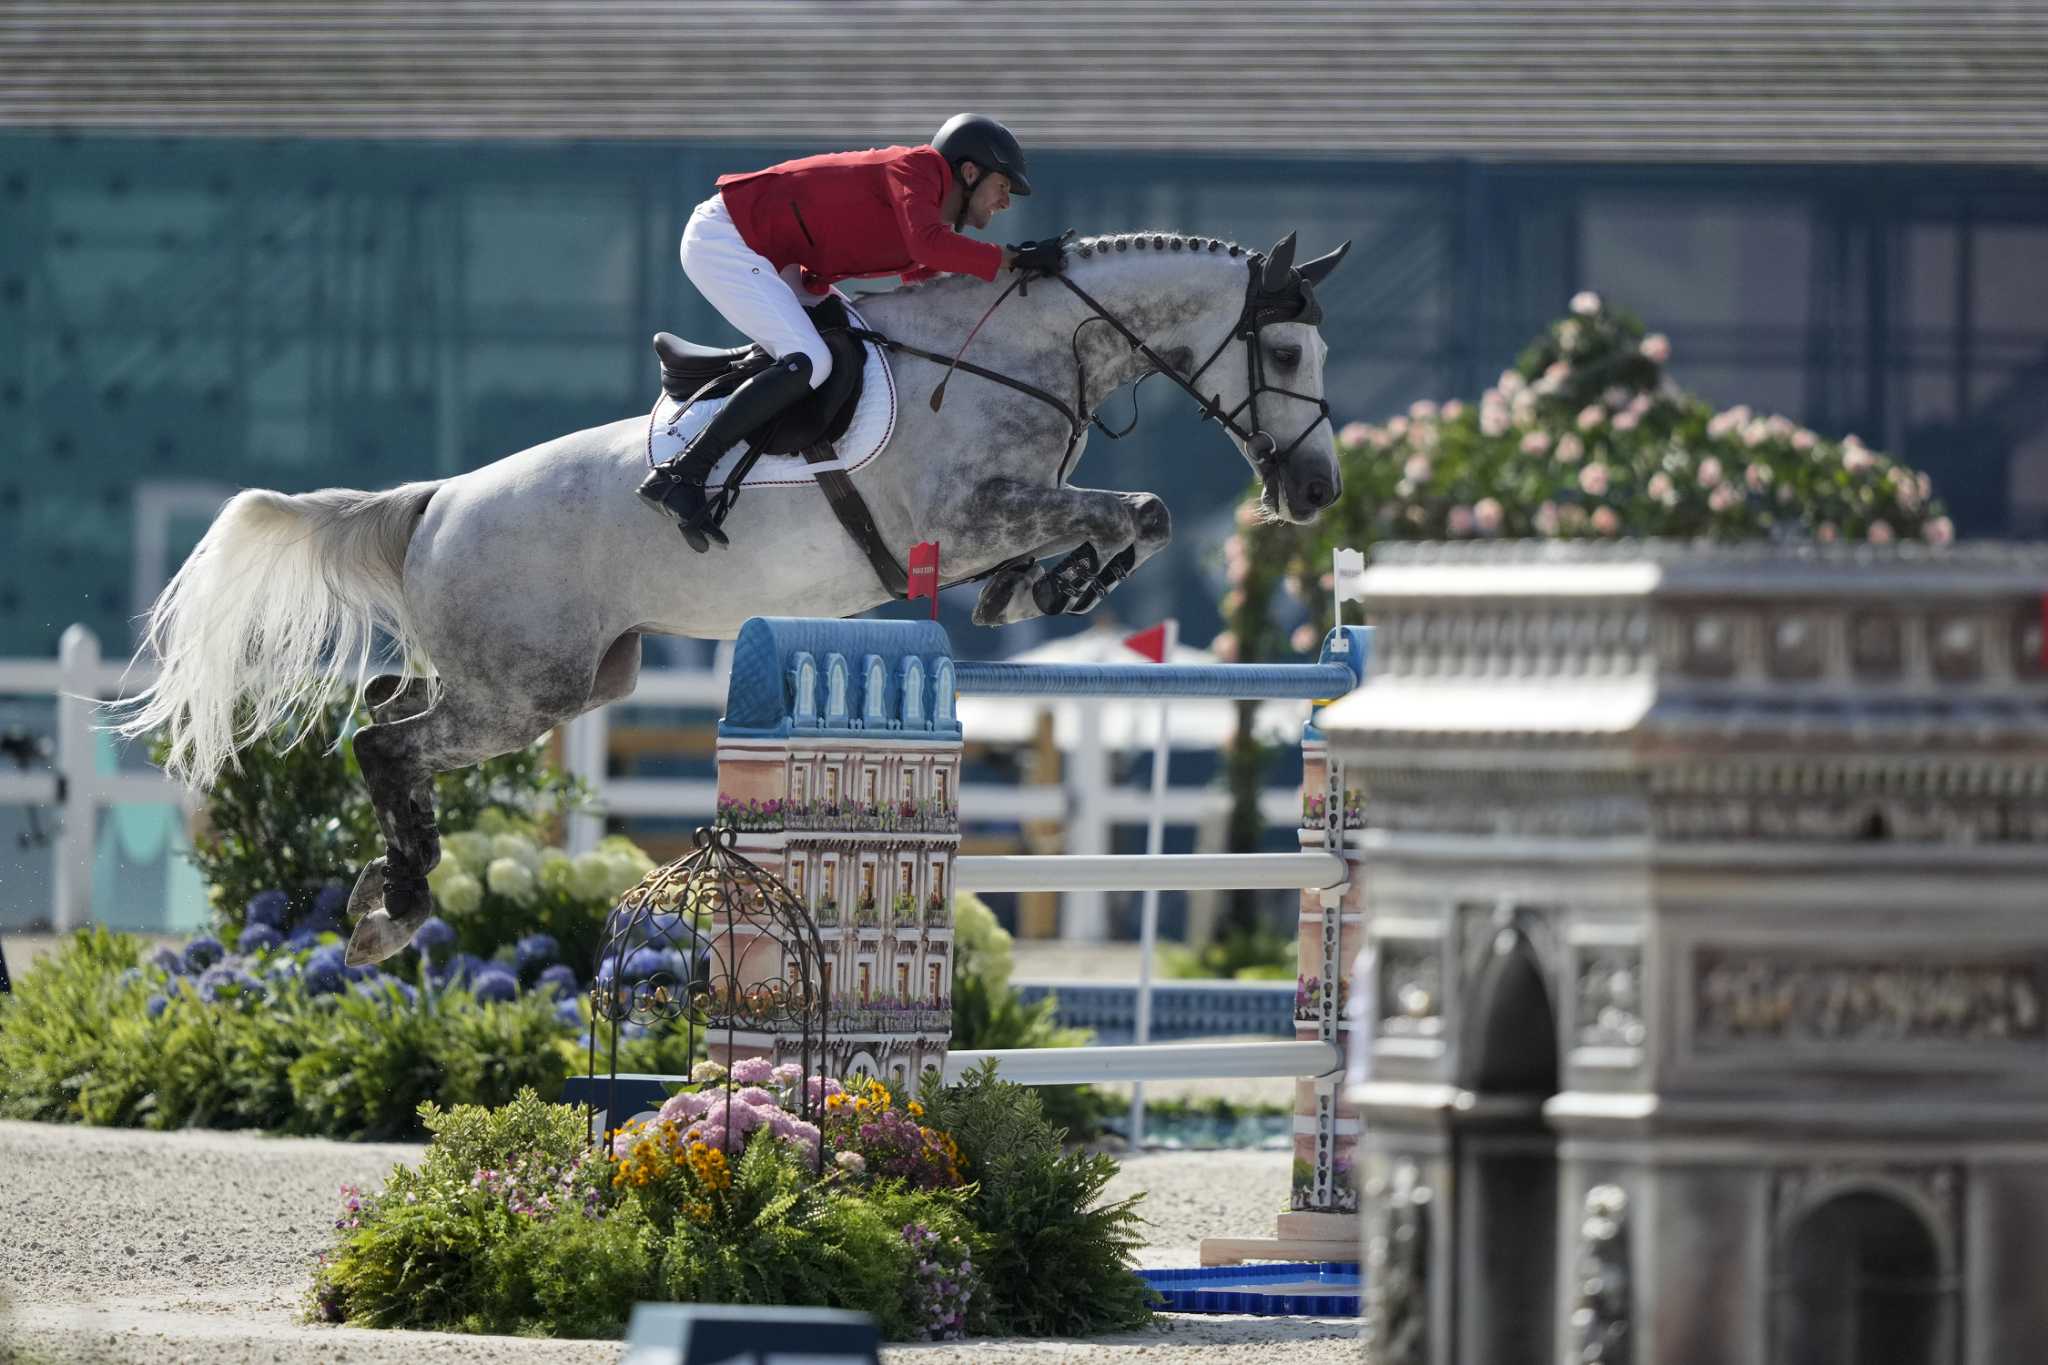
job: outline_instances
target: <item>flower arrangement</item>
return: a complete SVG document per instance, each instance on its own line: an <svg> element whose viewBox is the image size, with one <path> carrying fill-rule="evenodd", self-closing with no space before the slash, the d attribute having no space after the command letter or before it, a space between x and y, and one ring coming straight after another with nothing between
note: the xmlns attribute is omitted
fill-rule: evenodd
<svg viewBox="0 0 2048 1365"><path fill-rule="evenodd" d="M1294 1008L1294 1018L1298 1021L1314 1020L1318 1018L1327 993L1325 985L1318 976L1302 975L1297 977L1297 986Z"/></svg>
<svg viewBox="0 0 2048 1365"><path fill-rule="evenodd" d="M1352 1155L1342 1152L1335 1159L1332 1172L1331 1205L1325 1206L1339 1212L1356 1212L1359 1207L1359 1192L1356 1184ZM1295 1211L1316 1210L1313 1163L1298 1157L1292 1163L1290 1187L1290 1208Z"/></svg>
<svg viewBox="0 0 2048 1365"><path fill-rule="evenodd" d="M1139 1326L1149 1317L1148 1292L1130 1271L1136 1242L1134 1202L1103 1197L1116 1166L1106 1157L1064 1150L1031 1093L981 1072L907 1101L876 1080L847 1082L750 1057L726 1068L704 1062L658 1117L620 1132L608 1148L593 1152L581 1110L545 1104L529 1090L501 1108L420 1109L432 1139L417 1166L399 1165L377 1192L344 1186L336 1244L317 1272L311 1299L319 1315L332 1322L531 1335L617 1336L635 1302L651 1300L856 1307L873 1314L888 1340L947 1339L982 1333L1074 1337ZM799 1095L823 1108L815 1127L791 1114ZM756 1116L742 1137L730 1122L743 1108Z"/></svg>
<svg viewBox="0 0 2048 1365"><path fill-rule="evenodd" d="M958 806L932 798L867 803L815 798L803 800L786 800L780 803L781 824L774 827L810 831L935 833L956 833L959 827Z"/></svg>
<svg viewBox="0 0 2048 1365"><path fill-rule="evenodd" d="M920 909L913 895L909 891L898 893L892 905L894 923L901 925L916 925L921 917Z"/></svg>
<svg viewBox="0 0 2048 1365"><path fill-rule="evenodd" d="M355 708L352 689L340 688L329 695L306 735L287 725L246 745L209 791L202 820L197 823L191 859L207 886L216 932L225 943L236 943L248 924L244 913L262 897L270 925L286 934L303 923L339 925L348 892L362 864L386 850L377 818L346 737L338 759L326 739L350 735L370 718ZM435 777L432 791L443 829L472 829L492 810L532 831L587 799L581 784L549 766L544 742ZM161 761L163 739L158 738L153 755Z"/></svg>
<svg viewBox="0 0 2048 1365"><path fill-rule="evenodd" d="M742 802L720 793L716 803L715 822L718 827L735 829L744 832L775 832L785 828L786 810L793 804L774 797L763 802L750 798Z"/></svg>
<svg viewBox="0 0 2048 1365"><path fill-rule="evenodd" d="M1666 537L1735 540L1776 537L1878 543L1914 539L1938 546L1952 541L1955 529L1926 475L1864 445L1853 433L1834 440L1788 419L1739 405L1720 410L1678 388L1667 374L1672 345L1589 290L1572 298L1569 313L1540 334L1476 402L1423 400L1381 423L1350 422L1337 433L1344 497L1311 528L1261 522L1247 509L1225 547L1227 631L1214 647L1222 657L1266 657L1280 653L1272 588L1294 601L1288 612L1308 618L1287 641L1297 653L1313 649L1327 628L1330 551L1388 540Z"/></svg>

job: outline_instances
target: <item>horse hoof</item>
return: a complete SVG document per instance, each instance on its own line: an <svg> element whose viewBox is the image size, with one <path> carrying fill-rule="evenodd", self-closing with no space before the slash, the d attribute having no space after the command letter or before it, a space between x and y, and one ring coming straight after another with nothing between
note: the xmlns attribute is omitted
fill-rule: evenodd
<svg viewBox="0 0 2048 1365"><path fill-rule="evenodd" d="M398 953L410 943L414 929L403 927L383 909L377 909L358 921L346 949L345 962L347 966L356 967L376 964Z"/></svg>
<svg viewBox="0 0 2048 1365"><path fill-rule="evenodd" d="M381 962L405 948L432 911L433 902L423 878L386 878L387 860L381 856L365 866L351 895L349 909L357 920L344 956L348 966L363 966Z"/></svg>
<svg viewBox="0 0 2048 1365"><path fill-rule="evenodd" d="M350 895L346 912L352 921L360 922L372 913L382 909L384 905L386 858L379 856L365 865Z"/></svg>

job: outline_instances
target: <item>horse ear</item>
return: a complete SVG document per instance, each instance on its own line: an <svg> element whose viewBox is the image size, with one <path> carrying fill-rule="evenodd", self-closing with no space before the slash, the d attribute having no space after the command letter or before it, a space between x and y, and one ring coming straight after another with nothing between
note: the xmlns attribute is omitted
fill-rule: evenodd
<svg viewBox="0 0 2048 1365"><path fill-rule="evenodd" d="M1348 252L1352 244L1348 238L1339 248L1328 254L1305 263L1299 267L1299 272L1304 280L1312 285L1321 283L1336 267Z"/></svg>
<svg viewBox="0 0 2048 1365"><path fill-rule="evenodd" d="M1296 234L1291 232L1272 249L1264 269L1262 287L1264 292L1278 294L1286 288L1293 265L1296 243Z"/></svg>

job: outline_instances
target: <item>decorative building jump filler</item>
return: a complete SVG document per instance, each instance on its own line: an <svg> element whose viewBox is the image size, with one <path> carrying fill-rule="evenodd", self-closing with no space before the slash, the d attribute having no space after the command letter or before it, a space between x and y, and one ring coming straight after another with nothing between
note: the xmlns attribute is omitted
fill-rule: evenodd
<svg viewBox="0 0 2048 1365"><path fill-rule="evenodd" d="M953 862L958 848L961 739L949 642L942 628L927 622L758 619L746 623L736 643L727 713L718 728L719 821L745 857L775 870L817 926L823 995L829 1003L825 1068L834 1074L867 1073L896 1082L911 1082L927 1067L942 1066L951 1028Z"/></svg>

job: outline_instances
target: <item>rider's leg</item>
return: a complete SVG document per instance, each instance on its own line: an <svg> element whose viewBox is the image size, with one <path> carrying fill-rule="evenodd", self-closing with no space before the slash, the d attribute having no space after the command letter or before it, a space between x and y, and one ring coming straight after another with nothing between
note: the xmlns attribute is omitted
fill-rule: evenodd
<svg viewBox="0 0 2048 1365"><path fill-rule="evenodd" d="M729 216L721 196L715 194L697 207L683 235L680 251L683 270L700 293L731 324L780 360L800 351L811 359L810 387L822 386L832 370L832 356L790 284L778 274L774 264L747 245Z"/></svg>
<svg viewBox="0 0 2048 1365"><path fill-rule="evenodd" d="M674 515L687 542L699 552L707 551L712 540L721 545L729 542L719 525L721 511L708 496L705 485L712 470L729 449L809 392L809 358L796 352L754 375L736 389L682 452L650 473L639 489L642 496Z"/></svg>
<svg viewBox="0 0 2048 1365"><path fill-rule="evenodd" d="M702 294L735 326L766 348L779 362L745 382L681 454L657 468L641 486L641 495L677 517L685 538L696 550L707 550L711 540L727 543L717 524L719 510L702 488L711 470L732 446L823 382L832 369L831 355L795 294L769 261L747 246L726 212L721 196L713 196L697 208L682 239L682 266Z"/></svg>

